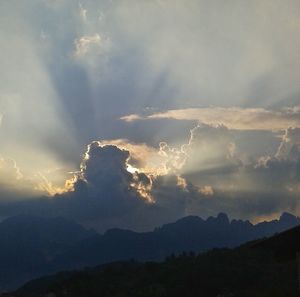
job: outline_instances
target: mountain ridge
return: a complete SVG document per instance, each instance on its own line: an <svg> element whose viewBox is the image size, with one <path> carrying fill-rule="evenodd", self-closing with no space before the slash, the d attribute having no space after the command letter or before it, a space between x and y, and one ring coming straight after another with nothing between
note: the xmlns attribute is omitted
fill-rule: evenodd
<svg viewBox="0 0 300 297"><path fill-rule="evenodd" d="M201 252L214 248L231 248L252 240L272 235L300 224L300 218L284 212L278 220L253 224L249 221L235 220L230 220L226 214L221 213L216 217L210 217L205 220L196 216L188 216L154 229L153 231L140 233L134 231L115 228L108 230L103 234L99 234L94 231L85 229L79 224L60 218L45 218L26 216L11 217L0 223L0 258L1 262L0 273L0 290L14 289L30 279L64 270L72 270L90 266L94 266L110 262L134 259L138 261L160 261L172 254L179 254L185 251Z"/></svg>

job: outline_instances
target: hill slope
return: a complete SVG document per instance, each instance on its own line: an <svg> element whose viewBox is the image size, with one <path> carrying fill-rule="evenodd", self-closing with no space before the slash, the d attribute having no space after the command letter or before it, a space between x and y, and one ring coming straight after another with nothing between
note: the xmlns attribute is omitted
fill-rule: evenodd
<svg viewBox="0 0 300 297"><path fill-rule="evenodd" d="M83 271L70 273L62 273L49 277L30 282L13 294L14 296L23 297L54 296L59 297L99 297L114 297L121 296L136 297L140 296L147 297L179 297L183 296L188 297L198 296L213 297L219 296L228 297L240 296L249 297L280 297L284 296L291 297L297 296L296 273L296 266L294 262L280 264L275 261L272 254L267 251L250 249L245 246L234 250L224 249L213 250L197 256L190 254L183 254L176 257L170 257L165 261L161 263L148 262L143 264L135 262L122 262L105 265ZM55 295L46 295L51 293Z"/></svg>

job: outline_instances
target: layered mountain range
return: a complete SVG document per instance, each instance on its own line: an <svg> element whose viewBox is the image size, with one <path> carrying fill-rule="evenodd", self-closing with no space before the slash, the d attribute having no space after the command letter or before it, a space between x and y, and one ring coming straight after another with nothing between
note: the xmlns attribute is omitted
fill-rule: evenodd
<svg viewBox="0 0 300 297"><path fill-rule="evenodd" d="M300 224L300 218L284 212L279 219L254 225L248 221L236 220L229 221L227 214L221 213L216 217L210 217L205 220L196 216L185 217L173 223L164 225L150 232L140 233L128 230L116 229L107 230L104 234L99 234L92 230L87 230L80 225L62 218L48 218L34 217L25 215L9 218L0 223L0 290L4 291L16 288L31 279L63 270L72 270L117 261L133 259L139 261L160 261L172 254L179 254L185 251L202 252L213 248L234 247L248 241L272 235Z"/></svg>

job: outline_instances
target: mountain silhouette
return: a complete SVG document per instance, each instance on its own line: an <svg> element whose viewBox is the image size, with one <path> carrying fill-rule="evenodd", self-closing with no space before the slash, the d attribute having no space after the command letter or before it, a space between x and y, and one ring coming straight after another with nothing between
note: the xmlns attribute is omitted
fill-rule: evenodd
<svg viewBox="0 0 300 297"><path fill-rule="evenodd" d="M118 229L112 229L107 231L102 235L90 230L86 230L78 224L61 218L43 218L28 216L12 217L0 223L0 287L1 291L15 288L33 278L63 270L72 270L90 266L94 266L109 262L129 260L133 259L139 261L161 261L171 254L179 254L185 251L202 252L213 248L236 247L245 242L275 234L300 224L300 218L284 212L279 219L254 225L248 221L236 220L229 221L227 214L221 213L216 217L210 217L205 220L196 216L185 217L173 223L164 225L150 232L140 233L128 230Z"/></svg>
<svg viewBox="0 0 300 297"><path fill-rule="evenodd" d="M163 262L154 262L120 261L75 271L62 272L28 282L18 290L3 296L12 297L39 297L43 296L64 297L81 297L85 296L94 297L115 297L119 296L138 297L142 296L147 297L179 297L183 296L188 297L200 296L211 297L234 297L238 296L251 297L280 297L285 296L294 297L298 296L297 292L296 261L278 262L271 250L260 247L253 248L253 241L233 249L215 249L200 253L184 253L167 257ZM293 232L292 237L299 237L299 226L297 232ZM271 239L273 244L277 245L277 237Z"/></svg>
<svg viewBox="0 0 300 297"><path fill-rule="evenodd" d="M17 286L25 281L38 276L42 273L55 256L69 249L71 246L96 234L95 232L86 230L80 225L61 218L44 218L25 215L18 216L9 218L0 223L0 290L3 290L8 288Z"/></svg>

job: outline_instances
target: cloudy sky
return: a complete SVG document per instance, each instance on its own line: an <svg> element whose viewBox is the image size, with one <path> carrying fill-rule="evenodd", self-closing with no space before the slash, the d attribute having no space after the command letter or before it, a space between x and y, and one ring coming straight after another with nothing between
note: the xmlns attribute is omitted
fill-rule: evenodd
<svg viewBox="0 0 300 297"><path fill-rule="evenodd" d="M146 230L187 215L211 216L224 211L232 218L250 219L254 222L277 217L284 211L300 215L300 37L300 2L296 0L280 1L275 0L255 1L231 0L227 1L161 0L12 0L0 2L0 74L0 219L23 212L46 216L65 216L102 231L111 227L119 227Z"/></svg>

